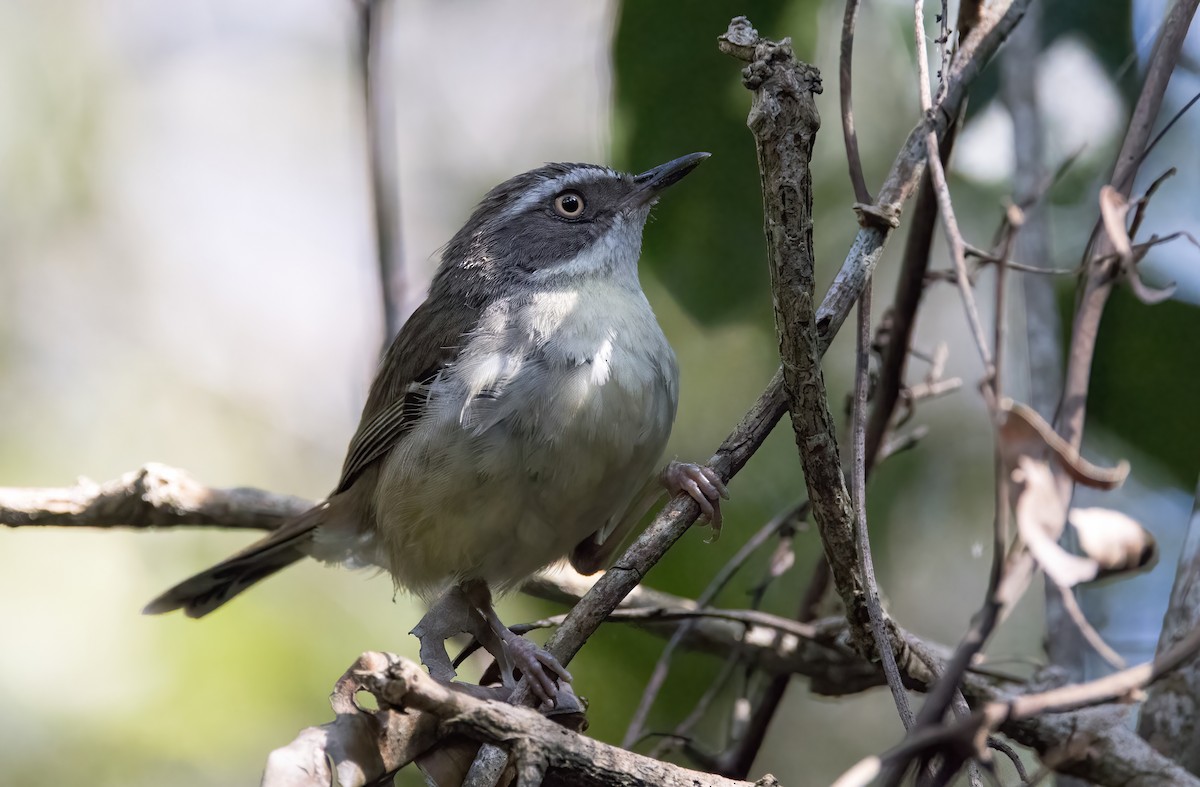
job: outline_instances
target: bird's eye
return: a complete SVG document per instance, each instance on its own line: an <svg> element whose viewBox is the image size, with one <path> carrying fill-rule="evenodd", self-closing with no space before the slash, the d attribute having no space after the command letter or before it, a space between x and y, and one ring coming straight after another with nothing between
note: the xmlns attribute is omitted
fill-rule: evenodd
<svg viewBox="0 0 1200 787"><path fill-rule="evenodd" d="M574 219L581 216L584 210L585 204L582 195L575 191L564 191L556 196L554 200L554 209L558 215L570 219Z"/></svg>

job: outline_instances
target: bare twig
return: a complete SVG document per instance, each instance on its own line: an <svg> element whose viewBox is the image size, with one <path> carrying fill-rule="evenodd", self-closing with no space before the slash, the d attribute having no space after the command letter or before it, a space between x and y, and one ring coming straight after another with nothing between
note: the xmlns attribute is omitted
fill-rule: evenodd
<svg viewBox="0 0 1200 787"><path fill-rule="evenodd" d="M842 127L850 178L857 202L862 205L868 205L872 200L865 181L853 117L852 94L852 74L853 48L857 15L860 4L859 0L846 0L842 31L839 64L839 91Z"/></svg>
<svg viewBox="0 0 1200 787"><path fill-rule="evenodd" d="M1129 227L1128 234L1131 239L1136 237L1144 219L1146 211L1151 199L1164 182L1178 173L1176 167L1171 167L1153 181L1142 196L1135 202L1136 208L1134 215Z"/></svg>
<svg viewBox="0 0 1200 787"><path fill-rule="evenodd" d="M740 660L740 651L733 651L725 658L720 670L707 687L692 709L675 727L671 734L664 736L662 742L653 749L650 755L657 759L664 759L669 751L682 744L686 753L695 758L699 751L697 747L689 744L692 729L704 718L712 704L722 692L737 670ZM705 762L702 767L708 771L728 776L712 763Z"/></svg>
<svg viewBox="0 0 1200 787"><path fill-rule="evenodd" d="M1073 624L1076 630L1086 643L1111 666L1115 668L1124 668L1127 664L1116 651L1104 641L1100 634L1087 620L1070 587L1057 586L1050 582L1047 588L1053 587L1059 594L1063 609Z"/></svg>
<svg viewBox="0 0 1200 787"><path fill-rule="evenodd" d="M793 521L803 509L804 505L791 508L775 517L750 538L714 577L696 600L697 606L702 609L710 604L751 556L785 525ZM628 726L622 742L622 747L629 748L643 735L643 729L655 699L666 679L670 666L671 657L690 629L690 623L685 622L670 639L659 656L638 706Z"/></svg>
<svg viewBox="0 0 1200 787"><path fill-rule="evenodd" d="M820 643L820 631L814 625L793 620L757 610L747 609L735 610L707 607L693 608L687 607L651 607L619 608L612 611L605 622L634 622L645 624L664 622L707 620L730 621L748 626L755 626ZM560 625L567 618L565 614L542 619L516 628L522 632Z"/></svg>
<svg viewBox="0 0 1200 787"><path fill-rule="evenodd" d="M365 120L376 248L384 322L383 353L407 318L405 299L406 285L401 237L394 87L389 80L388 46L390 26L394 17L392 0L354 0L358 13L358 65L365 109Z"/></svg>
<svg viewBox="0 0 1200 787"><path fill-rule="evenodd" d="M1142 161L1168 133L1173 127L1200 99L1200 93L1197 93L1180 109L1176 112L1153 139L1148 143L1144 152L1141 156Z"/></svg>
<svg viewBox="0 0 1200 787"><path fill-rule="evenodd" d="M871 290L869 282L860 299L856 343L856 368L852 420L853 424L851 485L852 501L855 517L854 525L871 631L889 688L905 731L912 727L914 718L895 658L881 605L874 569L867 523L865 437L867 415L866 411L869 368Z"/></svg>
<svg viewBox="0 0 1200 787"><path fill-rule="evenodd" d="M931 125L924 135L927 151L927 160L943 223L955 268L958 274L957 281L969 325L984 366L985 376L989 378L994 374L992 355L989 349L967 272L965 261L965 243L958 228L939 151L938 133ZM928 60L924 28L923 0L916 0L914 5L918 79L921 110L928 119L932 116L933 106L929 83Z"/></svg>

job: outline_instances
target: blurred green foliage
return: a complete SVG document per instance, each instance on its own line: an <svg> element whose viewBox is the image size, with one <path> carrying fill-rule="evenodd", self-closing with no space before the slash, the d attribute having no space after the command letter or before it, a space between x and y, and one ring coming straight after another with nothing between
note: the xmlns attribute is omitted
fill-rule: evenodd
<svg viewBox="0 0 1200 787"><path fill-rule="evenodd" d="M672 292L689 313L703 321L719 321L741 315L766 292L767 268L759 263L763 246L761 203L753 143L745 124L748 95L741 86L739 65L717 51L716 40L736 14L752 14L751 21L766 34L783 36L778 26L790 4L776 0L756 1L752 7L727 0L703 0L682 6L670 3L640 2L623 3L613 46L616 111L616 160L630 169L641 170L692 151L705 150L714 155L685 187L669 194L670 207L645 235L646 263L662 280L673 283ZM804 36L795 41L800 53L811 48L815 23L793 28ZM804 15L814 18L819 2L796 2Z"/></svg>
<svg viewBox="0 0 1200 787"><path fill-rule="evenodd" d="M1172 301L1151 306L1141 303L1125 286L1118 284L1109 300L1100 327L1092 373L1088 415L1091 422L1104 427L1159 462L1183 489L1192 488L1200 474L1200 452L1197 448L1197 437L1200 433L1200 409L1197 405L1197 394L1200 383L1200 364L1197 360L1200 343L1200 310L1196 306ZM1195 253L1181 247L1179 253Z"/></svg>

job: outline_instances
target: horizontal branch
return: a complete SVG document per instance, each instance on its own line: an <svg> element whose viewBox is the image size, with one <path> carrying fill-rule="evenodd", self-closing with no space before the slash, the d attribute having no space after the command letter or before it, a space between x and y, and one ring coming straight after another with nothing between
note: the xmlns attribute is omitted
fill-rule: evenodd
<svg viewBox="0 0 1200 787"><path fill-rule="evenodd" d="M271 530L312 506L312 501L253 488L212 488L199 483L184 471L156 463L150 463L103 484L81 478L74 486L59 488L0 488L0 526L120 527L145 528L191 526L213 526L235 529Z"/></svg>
<svg viewBox="0 0 1200 787"><path fill-rule="evenodd" d="M268 530L311 505L310 501L257 489L216 489L203 486L183 471L153 463L102 485L87 480L63 489L0 489L0 524L149 528L193 525ZM722 657L737 651L750 664L774 674L796 674L810 677L814 691L829 695L846 694L883 684L881 671L852 652L844 619L818 623L816 640L777 636L775 629L704 617L694 622L682 646ZM1163 774L1155 784L1196 784L1188 780L1171 781L1180 769L1121 724L1097 723L1096 718L1112 719L1112 707L1004 721L999 730L1044 754L1064 751L1086 733L1093 755L1057 762L1057 769L1102 784L1127 783L1129 775ZM386 762L400 756L427 728L414 728L412 719L391 716L385 726L343 713L335 722L304 731L293 746L322 746L332 754L340 740L369 734L378 745L375 756ZM570 605L582 598L598 579L563 570L544 573L529 580L522 589L536 597ZM921 654L899 664L913 689L941 669L942 650L901 631L908 652ZM688 608L690 600L639 585L625 598L624 608ZM973 703L1005 701L1012 695L983 676L968 674L963 689ZM680 623L641 621L635 624L659 636L670 636ZM339 771L340 784L354 784ZM314 769L320 769L316 760L305 760ZM48 503L45 509L35 508L39 500ZM285 757L281 750L271 758Z"/></svg>

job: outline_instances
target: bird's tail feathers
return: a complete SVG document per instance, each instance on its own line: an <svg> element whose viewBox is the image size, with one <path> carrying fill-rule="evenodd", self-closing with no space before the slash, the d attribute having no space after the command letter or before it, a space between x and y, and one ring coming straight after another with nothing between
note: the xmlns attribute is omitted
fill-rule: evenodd
<svg viewBox="0 0 1200 787"><path fill-rule="evenodd" d="M188 617L199 618L213 611L250 586L306 556L305 546L312 538L316 527L322 523L328 505L323 503L298 516L267 536L238 553L178 584L151 601L143 610L143 614L161 614L182 608Z"/></svg>

